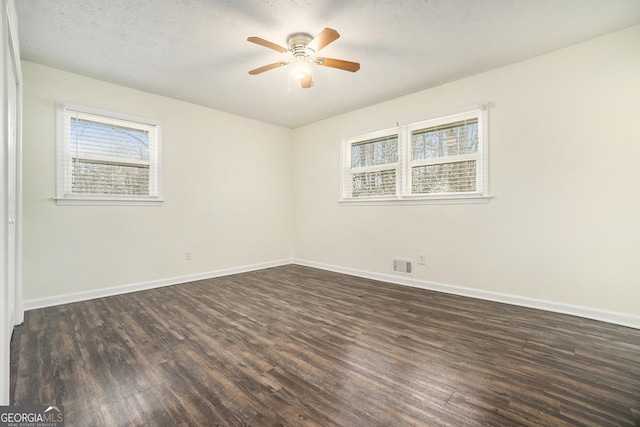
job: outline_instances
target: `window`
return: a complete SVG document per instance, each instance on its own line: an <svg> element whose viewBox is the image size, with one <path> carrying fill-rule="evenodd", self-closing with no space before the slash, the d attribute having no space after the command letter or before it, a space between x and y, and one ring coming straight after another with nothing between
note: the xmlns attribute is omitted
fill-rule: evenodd
<svg viewBox="0 0 640 427"><path fill-rule="evenodd" d="M161 202L161 166L160 155L161 135L159 123L153 120L128 116L81 106L68 104L57 104L58 124L57 204L152 204Z"/></svg>
<svg viewBox="0 0 640 427"><path fill-rule="evenodd" d="M393 202L421 203L428 202L488 202L488 174L487 107L483 104L415 121L401 123L395 128L356 136L344 140L343 181L342 202L368 203Z"/></svg>
<svg viewBox="0 0 640 427"><path fill-rule="evenodd" d="M398 172L398 135L381 133L371 134L364 140L357 140L350 144L350 184L352 197L367 197L374 196L381 197L395 195Z"/></svg>

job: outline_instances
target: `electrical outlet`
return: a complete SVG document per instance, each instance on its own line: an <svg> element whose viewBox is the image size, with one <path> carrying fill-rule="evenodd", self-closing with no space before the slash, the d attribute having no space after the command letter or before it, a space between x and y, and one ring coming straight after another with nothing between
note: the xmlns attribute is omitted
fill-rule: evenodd
<svg viewBox="0 0 640 427"><path fill-rule="evenodd" d="M191 256L191 251L189 250L187 250L185 254L185 259L188 261L192 259Z"/></svg>
<svg viewBox="0 0 640 427"><path fill-rule="evenodd" d="M418 257L418 263L421 265L425 265L426 263L426 255L424 253L420 253Z"/></svg>

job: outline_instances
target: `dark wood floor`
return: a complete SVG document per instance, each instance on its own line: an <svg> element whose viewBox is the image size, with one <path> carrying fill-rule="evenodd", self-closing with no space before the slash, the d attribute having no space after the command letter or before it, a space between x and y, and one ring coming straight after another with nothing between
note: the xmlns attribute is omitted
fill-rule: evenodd
<svg viewBox="0 0 640 427"><path fill-rule="evenodd" d="M236 425L373 426L533 426L640 426L640 330L568 316L409 288L298 266L288 266L26 312L26 322L15 330L12 342L11 375L12 404L63 405L68 426L232 426Z"/></svg>

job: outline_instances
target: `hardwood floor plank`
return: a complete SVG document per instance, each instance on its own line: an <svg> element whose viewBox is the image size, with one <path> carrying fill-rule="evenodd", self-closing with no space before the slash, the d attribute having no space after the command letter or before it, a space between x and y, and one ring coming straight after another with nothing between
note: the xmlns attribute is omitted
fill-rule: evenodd
<svg viewBox="0 0 640 427"><path fill-rule="evenodd" d="M102 425L125 426L140 427L152 425L147 418L142 407L135 396L129 396L124 398L110 401L103 401L99 403L101 414L101 419L104 420ZM81 417L75 417L76 419L81 420Z"/></svg>
<svg viewBox="0 0 640 427"><path fill-rule="evenodd" d="M390 284L295 265L291 265L26 312L24 324L15 329L11 346L11 404L57 404L65 407L67 426L210 426L424 426L640 426L640 330L575 317Z"/></svg>
<svg viewBox="0 0 640 427"><path fill-rule="evenodd" d="M192 376L187 374L188 371L176 365L173 361L169 361L158 366L156 369L161 372L161 376L167 380L175 399L179 401L196 425L225 425L225 419L218 415L221 411L226 413L218 400L203 399L203 393L208 392L202 383L193 381Z"/></svg>
<svg viewBox="0 0 640 427"><path fill-rule="evenodd" d="M171 390L163 383L146 390L136 393L136 398L141 404L144 412L151 425L161 425L181 427L195 426L214 425L211 419L200 419L192 417L192 413L187 410ZM159 412L162 415L158 416ZM196 416L200 414L195 413Z"/></svg>
<svg viewBox="0 0 640 427"><path fill-rule="evenodd" d="M499 414L499 410L491 406L485 402L474 399L472 394L466 395L456 391L447 403L447 408L446 417L447 425L454 426L509 426L518 427L523 424L512 422Z"/></svg>

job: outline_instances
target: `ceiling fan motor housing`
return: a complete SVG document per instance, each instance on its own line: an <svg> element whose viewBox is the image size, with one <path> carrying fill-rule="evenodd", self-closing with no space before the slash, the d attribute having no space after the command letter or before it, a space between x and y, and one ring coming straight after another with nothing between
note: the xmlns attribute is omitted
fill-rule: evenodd
<svg viewBox="0 0 640 427"><path fill-rule="evenodd" d="M313 38L312 36L306 33L294 33L288 37L288 44L289 50L295 58L302 57L306 57L315 53L314 49L306 48Z"/></svg>

